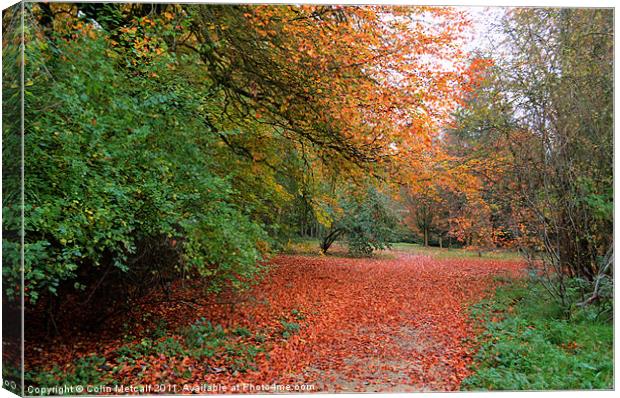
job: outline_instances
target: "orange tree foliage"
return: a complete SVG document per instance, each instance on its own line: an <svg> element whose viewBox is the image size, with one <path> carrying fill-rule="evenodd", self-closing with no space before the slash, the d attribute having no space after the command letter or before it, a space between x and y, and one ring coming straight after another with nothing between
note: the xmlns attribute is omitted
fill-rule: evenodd
<svg viewBox="0 0 620 398"><path fill-rule="evenodd" d="M499 209L495 208L488 193L495 190L498 185L502 183L509 165L507 160L508 144L505 140L497 140L490 144L491 148L481 146L474 137L478 134L477 126L465 124L465 114L473 113L471 109L485 107L477 96L484 90L483 85L493 61L489 59L474 59L469 66L468 75L469 84L463 94L463 102L452 116L442 126L441 133L434 139L431 147L417 153L418 158L417 167L408 169L404 175L405 187L400 191L403 204L409 213L404 221L418 231L427 245L431 232L440 242L446 236L455 238L460 242L468 246L489 247L505 243L502 230L505 226L492 221ZM484 120L485 115L480 115L480 109L475 109L475 113L480 120Z"/></svg>
<svg viewBox="0 0 620 398"><path fill-rule="evenodd" d="M476 180L466 167L457 166L458 159L448 156L442 143L441 128L469 92L476 86L489 62L485 60L470 60L459 48L469 24L465 14L454 9L434 7L241 6L237 7L201 7L189 9L194 19L191 43L186 46L199 53L212 86L229 106L223 114L209 117L215 128L222 129L242 125L250 134L229 138L231 145L242 145L252 153L252 158L261 157L265 143L287 138L303 160L305 172L301 182L302 201L319 225L330 225L320 213L339 187L348 185L347 180L360 181L368 174L386 177L393 182L421 187L431 181L474 191ZM277 164L281 156L276 155L270 164Z"/></svg>
<svg viewBox="0 0 620 398"><path fill-rule="evenodd" d="M39 23L49 29L66 32L76 25L85 26L94 21L110 34L110 46L125 56L124 62L139 68L172 52L177 57L168 67L193 80L197 90L204 91L207 98L220 101L216 109L207 102L198 116L236 155L244 156L266 173L275 167L283 171L281 150L304 152L317 151L322 160L332 164L331 168L358 176L349 161L379 174L390 164L389 172L401 182L423 181L441 174L444 154L438 142L442 125L476 84L487 64L486 60L471 59L458 47L464 40L470 24L465 13L449 7L404 7L297 5L283 6L142 5L42 4L34 5ZM289 148L283 147L282 138L289 141ZM86 17L79 19L78 10Z"/></svg>
<svg viewBox="0 0 620 398"><path fill-rule="evenodd" d="M433 137L437 135L439 122L445 119L454 108L472 80L464 55L455 44L460 40L468 21L463 14L451 8L413 7L369 7L305 6L199 7L195 9L196 21L193 27L199 51L210 76L225 93L231 104L248 117L273 126L276 132L313 145L329 153L336 153L355 163L374 163L397 158L409 163L418 160L420 152L430 147Z"/></svg>
<svg viewBox="0 0 620 398"><path fill-rule="evenodd" d="M461 241L478 248L516 245L521 232L515 220L515 210L519 205L516 194L521 188L513 176L514 169L518 166L514 156L515 152L529 152L523 146L525 141L516 134L506 134L505 128L510 124L510 117L505 111L507 105L505 97L494 89L492 85L497 76L497 69L492 62L479 60L479 71L481 79L475 90L466 96L466 106L459 110L446 133L446 150L457 163L454 171L460 175L468 175L462 180L468 182L459 189L464 199L463 204L455 214L453 234Z"/></svg>
<svg viewBox="0 0 620 398"><path fill-rule="evenodd" d="M366 173L388 176L401 183L416 184L429 180L464 180L443 168L446 155L440 143L440 128L476 84L487 63L483 60L472 60L458 47L465 39L470 24L465 13L449 7L412 7L293 5L232 6L124 5L40 5L42 18L57 29L63 29L67 16L79 10L110 33L110 46L125 56L127 64L140 71L145 64L155 62L167 52L176 54L176 59L169 67L193 80L197 90L205 91L205 98L219 102L215 107L207 102L198 115L234 154L249 161L252 174L266 176L260 183L271 191L259 193L262 198L276 196L275 202L291 201L291 196L281 192L292 189L276 179L277 173L298 174L291 166L301 157L305 169L318 167L318 161L328 165L313 177L321 181L332 180L334 172L340 178L358 180ZM254 185L246 175L240 173L234 176L243 181L243 186ZM283 151L294 154L283 157Z"/></svg>
<svg viewBox="0 0 620 398"><path fill-rule="evenodd" d="M78 57L89 54L88 62L109 68L98 99L86 103L102 116L83 120L84 131L123 132L128 140L158 146L162 159L187 168L198 178L206 174L230 188L199 189L200 195L223 195L258 235L279 233L297 210L293 203L311 187L318 194L305 200L316 218L334 196L334 188L369 174L400 181L449 180L441 168L448 160L440 144L440 127L478 79L480 62L469 63L458 46L468 25L465 15L453 8L421 7L258 6L65 4L33 3L28 19L36 38L26 50L36 55L44 79L30 89L64 98L61 106L53 111L78 121L78 117L68 113L64 84L47 72L69 80L63 68L81 65L77 70L84 75L71 100L86 101L80 94L94 88L97 81L89 76L95 69ZM129 227L109 244L131 264L143 257L133 249L147 250L149 239L156 237L162 249L181 253L187 264L203 265L204 259L191 250L191 236L178 225L205 215L221 201L191 193L188 198L197 203L185 211L170 210L164 223L161 216L153 216L153 228L145 228L144 238ZM84 229L107 235L111 225L126 223L128 211L104 212L111 222L100 229L86 217L83 225L66 221L68 213L80 218L82 210L61 203L41 219L42 245L65 232L55 224L71 225L77 236L86 236ZM194 228L194 241L226 255L208 266L219 270L229 259L234 272L243 254L264 247L262 238L229 250L222 228L233 223L212 222L213 238L204 237L204 225ZM152 206L154 212L179 205L179 191L197 189L193 179L178 171L148 186L155 198L165 198L171 204ZM109 251L83 250L93 239L77 244L63 235L53 241L56 252L64 253L65 241L75 245L70 269L110 262ZM41 151L41 164L32 169L49 173L39 179L46 190L58 174L51 153ZM36 112L36 118L50 122L39 133L49 139L63 119L47 112ZM138 209L143 193L134 181L126 183L130 196L126 203L130 213ZM104 104L117 101L125 93L128 103L153 111L121 111ZM123 179L134 168L115 163L122 170L102 174ZM200 159L179 162L175 154L187 148ZM51 200L70 192L93 191L51 187ZM85 171L97 176L98 169L85 160L70 164L83 166ZM128 148L137 149L136 145L119 145L119 154L135 161ZM144 225L145 213L135 212L137 225ZM85 145L92 146L94 138L79 134ZM72 289L73 274L66 271L67 289ZM71 55L57 50L66 47L81 49ZM105 186L92 177L84 180L98 187ZM62 182L80 184L80 179L66 178ZM66 152L68 142L62 142L57 151ZM84 105L78 106L77 115L86 114ZM89 156L81 147L75 157ZM179 140L171 131L189 135ZM106 139L101 145L109 150L111 143ZM39 254L49 257L45 245ZM93 253L90 259L82 259L85 252ZM210 166L196 166L202 160ZM128 268L119 263L119 271Z"/></svg>

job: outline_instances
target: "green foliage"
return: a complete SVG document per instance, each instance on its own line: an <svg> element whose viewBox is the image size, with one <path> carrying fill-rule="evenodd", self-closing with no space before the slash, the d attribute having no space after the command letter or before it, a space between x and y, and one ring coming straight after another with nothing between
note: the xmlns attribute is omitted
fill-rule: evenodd
<svg viewBox="0 0 620 398"><path fill-rule="evenodd" d="M251 332L246 328L242 327L238 327L232 331L232 335L226 332L221 325L214 325L202 318L188 327L181 330L181 333L184 339L184 346L187 347L187 355L198 358L205 357L224 356L229 358L230 365L233 370L240 371L245 371L249 369L255 369L254 361L257 354L265 349L250 344L237 341L232 337L236 336L243 339L252 337Z"/></svg>
<svg viewBox="0 0 620 398"><path fill-rule="evenodd" d="M240 345L228 345L226 348L226 353L232 357L232 362L231 367L233 371L244 372L250 370L258 370L254 362L257 355L265 350L263 348L251 345Z"/></svg>
<svg viewBox="0 0 620 398"><path fill-rule="evenodd" d="M217 346L221 343L218 342L223 339L226 335L221 325L212 325L211 322L207 322L203 317L188 327L182 330L182 334L186 345L191 348L201 348L207 346Z"/></svg>
<svg viewBox="0 0 620 398"><path fill-rule="evenodd" d="M41 387L51 387L59 384L74 385L92 385L109 384L113 382L112 376L126 365L134 366L138 360L145 360L152 356L162 356L180 359L186 357L201 359L214 358L223 363L232 371L243 372L256 369L255 360L257 355L265 351L264 347L251 344L252 334L247 328L238 327L228 333L221 325L214 325L202 318L188 326L181 328L173 334L169 334L156 338L145 337L122 345L106 358L96 355L92 355L79 359L66 368L38 369L26 373L26 384ZM299 329L299 325L292 323L287 325L290 333L296 333ZM259 343L263 343L267 338L263 335L255 335L254 340Z"/></svg>
<svg viewBox="0 0 620 398"><path fill-rule="evenodd" d="M292 309L294 310L291 310L291 315L297 320L302 320L306 319L306 317L303 313L296 309Z"/></svg>
<svg viewBox="0 0 620 398"><path fill-rule="evenodd" d="M21 95L22 91L21 82L22 67L21 58L21 44L24 33L21 21L21 4L3 10L2 21L3 36L2 49L2 216L2 276L3 286L7 296L12 298L19 293L21 282L18 278L10 279L10 275L20 275L21 248L20 242L21 218L21 169L23 157L21 151L22 146L21 123ZM36 251L37 247L25 246L24 251Z"/></svg>
<svg viewBox="0 0 620 398"><path fill-rule="evenodd" d="M563 309L552 301L540 285L511 280L509 285L498 288L494 297L473 306L472 313L475 318L485 322L486 330L479 338L480 347L475 357L474 374L463 381L463 388L469 390L550 390L573 389L610 389L613 385L613 328L611 324L594 321L588 314L589 308L571 321L563 320Z"/></svg>
<svg viewBox="0 0 620 398"><path fill-rule="evenodd" d="M179 340L172 337L167 337L156 340L149 338L143 338L137 343L132 343L121 346L115 352L117 356L116 361L117 363L121 363L125 362L133 364L135 361L154 354L161 355L168 357L177 357L177 358L189 355L190 352Z"/></svg>
<svg viewBox="0 0 620 398"><path fill-rule="evenodd" d="M152 332L152 334L153 338L158 339L163 337L166 336L167 332L167 325L168 323L163 319L157 319L155 322L155 326Z"/></svg>
<svg viewBox="0 0 620 398"><path fill-rule="evenodd" d="M580 190L581 200L588 208L597 222L605 222L613 219L613 183L612 179L603 182L598 184L603 186L596 187L596 182L591 179L592 178L582 177L578 179L578 189Z"/></svg>
<svg viewBox="0 0 620 398"><path fill-rule="evenodd" d="M184 245L184 254L185 262L192 269L196 269L201 276L213 276L213 286L216 290L223 281L231 281L234 287L241 288L245 280L255 275L261 268L258 261L262 259L262 254L256 243L266 238L263 230L235 208L228 205L220 205L216 202L212 208L204 210L210 212L198 215L192 220L185 221L180 223L187 234L187 241Z"/></svg>
<svg viewBox="0 0 620 398"><path fill-rule="evenodd" d="M68 369L64 369L54 366L51 370L41 371L29 371L25 373L25 385L30 385L50 388L58 386L76 386L99 385L110 383L113 381L107 372L101 367L105 367L106 359L96 355L91 355L77 359ZM80 394L76 390L75 394Z"/></svg>
<svg viewBox="0 0 620 398"><path fill-rule="evenodd" d="M382 250L390 247L390 242L393 238L393 231L397 224L396 218L389 206L389 202L386 196L382 194L374 187L369 187L364 197L358 198L353 196L344 200L342 206L345 213L349 215L342 220L342 226L347 232L347 242L351 253L357 255L370 255L375 250Z"/></svg>
<svg viewBox="0 0 620 398"><path fill-rule="evenodd" d="M394 238L394 231L397 225L397 219L391 207L388 197L373 186L369 186L362 194L356 193L352 187L341 195L338 206L329 206L328 211L330 217L334 220L329 231L324 236L321 243L322 251L326 252L335 240L343 234L346 238L350 254L361 256L369 256L376 250L386 249L390 247L390 243Z"/></svg>
<svg viewBox="0 0 620 398"><path fill-rule="evenodd" d="M233 330L233 334L234 334L241 337L249 337L252 335L250 331L247 328L243 327L237 327L237 328Z"/></svg>
<svg viewBox="0 0 620 398"><path fill-rule="evenodd" d="M199 115L208 113L212 104L182 75L174 73L175 56L165 53L153 57L137 71L123 68L124 57L111 49L105 37L94 38L85 34L72 41L36 39L29 43L25 51L28 61L27 79L33 82L26 90L26 124L25 147L28 159L26 164L25 273L28 300L33 303L45 292L56 294L62 282L71 282L95 269L110 265L123 272L130 272L142 254L154 249L143 242L160 241L177 252L182 264L165 264L169 270L193 272L212 278L214 288L230 279L237 288L257 273L266 235L261 227L251 219L247 208L240 208L234 199L237 194L229 178L215 173L220 166L215 159L219 146ZM3 270L7 295L14 298L18 292L14 288L19 282L19 253L14 242L6 240L7 263ZM20 210L14 206L3 206L3 213L8 227L18 224Z"/></svg>
<svg viewBox="0 0 620 398"><path fill-rule="evenodd" d="M300 328L300 324L293 322L289 322L285 320L280 320L281 326L283 327L282 336L287 339L294 334L299 332Z"/></svg>
<svg viewBox="0 0 620 398"><path fill-rule="evenodd" d="M136 343L130 343L119 347L116 351L116 362L121 363L125 362L132 363L146 356L157 354L169 357L180 357L209 358L224 355L233 357L232 362L241 369L247 369L249 365L247 363L252 361L258 352L264 351L260 348L235 341L234 337L251 338L253 334L245 327L236 327L230 334L220 325L214 325L202 318L188 326L181 328L178 332L179 336L165 336L157 339L145 338ZM244 363L248 366L240 366ZM255 339L260 342L259 338Z"/></svg>

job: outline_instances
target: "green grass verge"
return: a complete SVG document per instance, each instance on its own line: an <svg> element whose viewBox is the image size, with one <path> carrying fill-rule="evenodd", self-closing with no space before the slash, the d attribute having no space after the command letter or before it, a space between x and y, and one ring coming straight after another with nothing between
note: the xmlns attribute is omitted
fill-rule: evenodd
<svg viewBox="0 0 620 398"><path fill-rule="evenodd" d="M515 252L505 250L483 251L479 253L478 251L459 248L451 248L425 247L419 244L405 243L393 243L393 250L409 252L420 255L427 255L439 259L459 258L476 259L518 260L522 259L519 254Z"/></svg>
<svg viewBox="0 0 620 398"><path fill-rule="evenodd" d="M418 255L425 255L440 259L466 258L474 260L479 259L486 260L490 259L503 260L521 260L520 255L515 252L504 250L500 250L481 252L459 248L449 248L427 247L417 244L398 242L400 243L392 243L392 248L390 249L375 252L373 257L380 258L394 258L394 251L406 252ZM322 255L320 248L320 241L317 239L306 238L289 242L284 248L283 252L287 254L314 256ZM345 242L335 242L328 252L330 256L341 257L350 257Z"/></svg>
<svg viewBox="0 0 620 398"><path fill-rule="evenodd" d="M474 374L463 381L462 390L553 390L576 389L613 389L613 327L611 323L597 321L587 312L574 316L570 322L562 318L562 311L547 295L542 287L525 281L511 281L497 289L494 297L472 306L472 316L479 322L484 322L486 331L478 337L479 349L475 356L473 366Z"/></svg>

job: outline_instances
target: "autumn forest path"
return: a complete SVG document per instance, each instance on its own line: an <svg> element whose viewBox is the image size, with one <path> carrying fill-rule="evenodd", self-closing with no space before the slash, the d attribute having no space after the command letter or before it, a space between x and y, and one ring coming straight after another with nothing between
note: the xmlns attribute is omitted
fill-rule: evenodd
<svg viewBox="0 0 620 398"><path fill-rule="evenodd" d="M144 319L131 326L135 347L139 347L154 329L153 322L163 320L173 328L158 340L153 339L153 354L129 363L119 360L118 350L126 340L111 332L108 339L101 332L91 341L85 336L80 342L59 340L39 348L32 343L31 363L60 363L69 357L77 358L93 351L106 358L107 367L117 369L114 378L117 383L142 384L172 382L187 385L231 385L247 384L310 385L316 391L456 391L467 374L472 352L468 340L473 334L466 307L487 295L496 283L496 276L520 273L523 265L517 261L468 258L439 258L402 251L392 251L370 259L324 256L279 255L268 264L269 269L257 286L241 296L205 295L198 280L173 286L171 295L155 292L133 307L133 319ZM252 359L252 368L236 372L227 353L207 358L184 354L180 356L158 352L156 343L166 338L183 341L182 329L201 318L222 326L237 347L258 347L260 352ZM112 330L114 322L127 322L126 318L108 321ZM246 334L233 336L239 328L247 330Z"/></svg>
<svg viewBox="0 0 620 398"><path fill-rule="evenodd" d="M466 310L467 305L480 299L493 286L494 276L517 272L522 267L517 262L455 259L436 260L430 257L397 252L393 259L319 259L315 260L292 258L278 259L285 264L292 260L305 263L302 273L319 273L305 290L304 297L321 301L322 320L316 329L310 329L310 365L299 375L299 380L316 384L318 389L331 391L441 391L458 389L461 381L468 373L467 366L470 362L471 348L466 341L472 334ZM314 296L312 292L322 290L321 296Z"/></svg>

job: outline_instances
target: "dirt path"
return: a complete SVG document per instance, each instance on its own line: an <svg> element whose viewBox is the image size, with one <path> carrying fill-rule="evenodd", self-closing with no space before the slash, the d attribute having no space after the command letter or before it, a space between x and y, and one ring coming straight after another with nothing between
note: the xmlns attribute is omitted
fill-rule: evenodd
<svg viewBox="0 0 620 398"><path fill-rule="evenodd" d="M330 391L442 391L458 389L461 381L467 374L467 366L470 362L470 347L463 341L472 335L465 310L466 304L479 300L493 283L493 276L517 272L522 267L515 262L474 260L435 260L429 257L398 253L394 260L318 259L283 257L276 260L285 267L291 267L290 262L298 265L294 268L305 275L305 289L299 293L306 302L320 301L320 317L317 325L308 327L306 345L298 348L309 356L309 365L297 375L296 380L315 384L318 389Z"/></svg>
<svg viewBox="0 0 620 398"><path fill-rule="evenodd" d="M448 391L458 389L471 360L471 351L465 340L473 335L466 313L467 305L481 299L495 283L494 276L520 273L523 264L513 261L474 259L436 259L404 252L392 252L393 258L358 259L327 256L278 256L268 265L270 270L255 288L242 296L229 298L205 294L201 280L174 285L170 297L158 291L133 306L133 313L108 321L109 328L91 336L68 334L46 344L28 343L27 365L48 364L65 364L80 356L96 353L106 358L106 368L121 369L112 375L116 383L139 385L170 383L194 386L207 384L224 386L243 385L311 385L315 391ZM236 346L260 348L260 352L253 360L253 369L236 372L232 358L227 353L210 358L189 355L182 357L157 351L130 362L120 362L117 349L128 341L116 332L123 323L131 324L134 346L144 344L144 336L150 336L157 322L164 320L168 326L166 336L153 341L153 346L167 338L183 342L178 330L200 318L222 325ZM238 327L250 330L246 336L234 335Z"/></svg>

